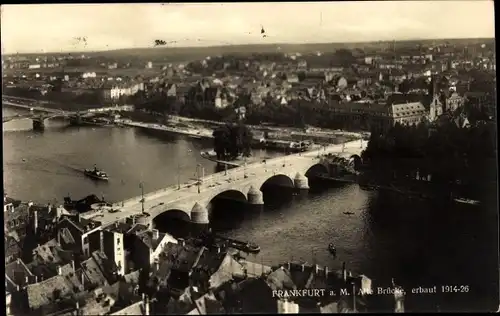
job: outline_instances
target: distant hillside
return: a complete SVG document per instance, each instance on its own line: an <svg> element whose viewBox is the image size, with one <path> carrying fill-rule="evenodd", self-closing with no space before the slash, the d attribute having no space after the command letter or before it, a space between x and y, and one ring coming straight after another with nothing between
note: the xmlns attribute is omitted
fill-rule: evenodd
<svg viewBox="0 0 500 316"><path fill-rule="evenodd" d="M160 47L134 48L113 50L94 52L50 53L45 54L54 56L72 54L84 54L87 56L122 57L126 57L130 56L144 58L173 57L181 57L185 60L199 59L207 56L211 56L223 54L239 54L280 52L287 53L312 53L318 51L326 53L334 51L341 48L356 49L354 48L367 49L374 49L387 47L389 44L393 45L397 48L402 47L414 46L420 44L441 43L460 44L465 45L470 44L487 43L495 40L490 38L479 39L446 39L424 40L412 40L388 42L389 41L348 43L319 43L297 44L260 44L238 45L211 46L201 47ZM41 56L38 52L37 54L19 54L19 56ZM11 54L4 56L13 56Z"/></svg>

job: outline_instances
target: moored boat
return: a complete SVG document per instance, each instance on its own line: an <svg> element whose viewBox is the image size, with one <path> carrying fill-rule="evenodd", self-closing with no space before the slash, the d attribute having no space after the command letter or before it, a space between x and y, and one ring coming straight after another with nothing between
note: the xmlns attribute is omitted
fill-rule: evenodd
<svg viewBox="0 0 500 316"><path fill-rule="evenodd" d="M334 243L330 243L328 247L329 252L334 256L336 256L336 249L334 245L332 244Z"/></svg>
<svg viewBox="0 0 500 316"><path fill-rule="evenodd" d="M477 205L480 204L480 201L464 198L454 198L454 201L460 203L473 205Z"/></svg>
<svg viewBox="0 0 500 316"><path fill-rule="evenodd" d="M258 244L251 243L247 243L244 248L246 248L245 250L250 253L256 253L260 252L260 246L256 245Z"/></svg>

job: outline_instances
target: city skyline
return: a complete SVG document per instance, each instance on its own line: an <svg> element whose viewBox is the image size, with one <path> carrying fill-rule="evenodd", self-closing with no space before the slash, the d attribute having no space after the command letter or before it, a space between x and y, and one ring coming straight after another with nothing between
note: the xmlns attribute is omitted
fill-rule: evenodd
<svg viewBox="0 0 500 316"><path fill-rule="evenodd" d="M160 39L165 41L169 47L197 47L226 45L297 43L361 42L395 40L416 40L446 38L494 38L494 13L492 1L423 1L385 2L286 3L164 4L123 4L19 5L2 5L2 54L60 52L85 52L131 48L153 47L155 40ZM262 36L261 29L265 30L266 37Z"/></svg>

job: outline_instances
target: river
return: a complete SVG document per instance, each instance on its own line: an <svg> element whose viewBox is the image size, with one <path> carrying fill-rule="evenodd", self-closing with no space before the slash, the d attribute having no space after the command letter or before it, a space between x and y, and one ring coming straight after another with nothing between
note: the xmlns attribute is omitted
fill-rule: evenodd
<svg viewBox="0 0 500 316"><path fill-rule="evenodd" d="M299 198L285 191L279 194L265 193L266 206L262 212L254 213L226 209L235 215L221 232L225 236L258 243L262 250L253 260L267 264L275 264L290 260L302 260L339 269L343 260L348 268L371 278L376 285L388 285L392 277L407 290L406 310L421 311L439 310L444 311L468 310L475 311L497 310L498 304L498 244L496 199L492 198L479 206L459 205L447 205L413 199L393 193L361 190L357 185L312 185L311 192L305 197ZM196 176L196 166L201 163L207 174L215 171L215 164L200 157L199 152L211 147L212 140L196 140L177 135L131 128L71 128L59 121L49 121L45 133L36 133L31 130L31 120L19 120L4 124L4 189L12 198L46 203L60 200L68 194L76 200L92 193L112 202L140 195L139 184L142 180L146 192L189 180ZM468 293L440 294L411 294L411 289L419 286L429 288L435 285L468 286ZM82 175L81 170L94 164L107 171L112 179L109 183L100 183L89 180ZM337 248L337 259L333 258L326 249L329 242L334 242ZM254 155L263 157L279 155L263 151L254 151ZM3 109L4 117L22 112L17 110ZM348 210L354 214L345 215Z"/></svg>

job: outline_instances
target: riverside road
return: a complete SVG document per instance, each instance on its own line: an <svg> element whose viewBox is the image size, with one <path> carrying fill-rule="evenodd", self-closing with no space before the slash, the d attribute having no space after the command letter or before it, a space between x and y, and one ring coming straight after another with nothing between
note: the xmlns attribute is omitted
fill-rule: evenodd
<svg viewBox="0 0 500 316"><path fill-rule="evenodd" d="M488 282L498 278L496 239L496 208L486 201L479 206L463 205L444 205L425 200L411 199L403 195L381 191L364 191L354 184L330 187L312 187L308 196L301 199L282 193L263 198L280 198L280 200L266 205L261 213L227 220L230 228L220 232L223 236L257 243L262 249L255 261L271 265L289 260L301 260L339 268L344 260L350 270L369 275L377 286L389 285L392 277L407 289L448 285L469 285L471 292L451 294L444 299L438 295L408 294L405 306L407 310L435 310L439 307L440 311L461 310L491 310L498 298L496 282ZM216 164L200 157L200 152L211 148L212 140L200 140L169 134L165 132L132 128L71 128L56 120L48 122L45 133L36 133L31 130L31 120L11 121L3 125L4 147L4 189L12 198L47 203L70 194L72 198L79 199L89 194L103 195L108 201L121 201L142 194L138 183L143 182L145 193L185 183L196 178L197 165L202 165L206 175L216 172ZM81 170L95 164L107 171L111 177L110 183L95 182L83 176ZM262 151L254 151L254 155L268 159L279 154ZM337 246L337 258L332 257L326 248L330 242ZM20 110L3 109L4 117L24 113Z"/></svg>

